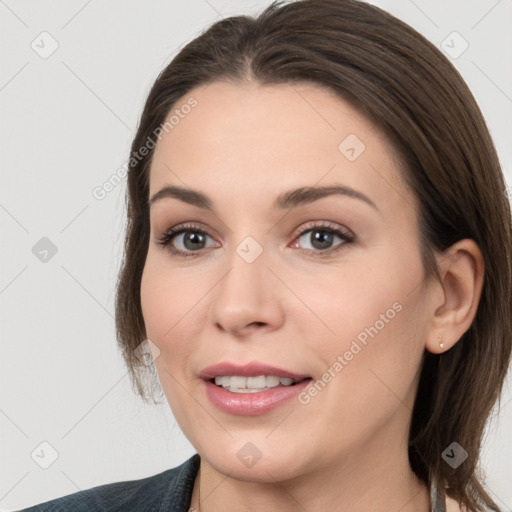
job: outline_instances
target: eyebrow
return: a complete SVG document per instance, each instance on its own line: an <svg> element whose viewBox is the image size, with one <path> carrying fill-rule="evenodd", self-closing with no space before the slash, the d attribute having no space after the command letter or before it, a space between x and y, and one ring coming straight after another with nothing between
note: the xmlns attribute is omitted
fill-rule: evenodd
<svg viewBox="0 0 512 512"><path fill-rule="evenodd" d="M341 195L361 200L369 205L378 211L378 208L372 200L362 193L350 187L342 185L332 185L330 186L310 186L302 187L281 193L276 199L273 204L273 209L286 209L307 204L332 195ZM149 201L150 206L165 198L174 198L189 204L203 209L212 211L214 210L212 202L205 194L194 190L175 186L165 186L153 195Z"/></svg>

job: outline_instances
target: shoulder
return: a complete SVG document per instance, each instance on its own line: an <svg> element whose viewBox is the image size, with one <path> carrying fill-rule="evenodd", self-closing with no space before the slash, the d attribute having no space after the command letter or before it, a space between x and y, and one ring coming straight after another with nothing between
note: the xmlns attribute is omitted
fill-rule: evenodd
<svg viewBox="0 0 512 512"><path fill-rule="evenodd" d="M78 512L100 511L116 512L135 510L142 512L187 511L189 506L195 478L199 468L200 458L197 453L179 466L142 479L118 482L103 485L84 490L24 509L16 512L65 512L69 511Z"/></svg>

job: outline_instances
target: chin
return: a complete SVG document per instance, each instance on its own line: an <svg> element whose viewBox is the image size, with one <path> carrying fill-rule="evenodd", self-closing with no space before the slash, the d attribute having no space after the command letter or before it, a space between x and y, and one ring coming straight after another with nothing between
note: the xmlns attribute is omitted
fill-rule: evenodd
<svg viewBox="0 0 512 512"><path fill-rule="evenodd" d="M220 446L216 450L208 449L203 452L202 459L206 461L219 472L241 481L267 483L291 479L301 475L304 471L303 467L305 463L303 456L297 457L297 449L292 443L288 443L285 448L277 449L270 446L268 442L255 443L245 440L237 440L230 447ZM266 434L261 434L263 439Z"/></svg>

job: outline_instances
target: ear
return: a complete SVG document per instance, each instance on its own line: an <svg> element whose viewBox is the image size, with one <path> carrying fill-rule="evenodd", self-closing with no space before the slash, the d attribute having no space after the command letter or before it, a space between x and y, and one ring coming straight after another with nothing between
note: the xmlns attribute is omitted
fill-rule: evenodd
<svg viewBox="0 0 512 512"><path fill-rule="evenodd" d="M477 244L472 239L465 239L459 241L438 257L441 293L435 295L437 302L434 306L434 311L426 341L426 349L433 353L441 353L451 348L469 328L476 314L483 285L485 265L482 254ZM444 344L443 348L439 347L442 342Z"/></svg>

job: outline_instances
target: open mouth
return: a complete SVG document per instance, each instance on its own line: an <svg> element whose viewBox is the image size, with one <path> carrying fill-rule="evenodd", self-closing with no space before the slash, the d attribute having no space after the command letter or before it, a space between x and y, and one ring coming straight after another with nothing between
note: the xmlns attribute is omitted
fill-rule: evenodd
<svg viewBox="0 0 512 512"><path fill-rule="evenodd" d="M260 376L247 377L243 376L218 376L210 379L209 382L227 391L235 393L255 393L269 391L278 387L290 387L307 380L311 380L311 377L308 377L296 380L291 378L285 377L260 375Z"/></svg>

